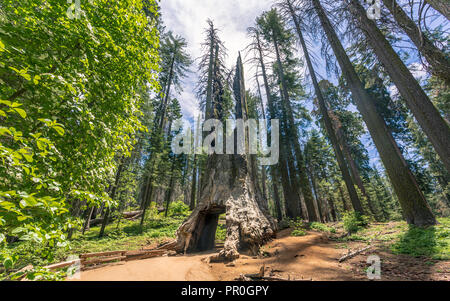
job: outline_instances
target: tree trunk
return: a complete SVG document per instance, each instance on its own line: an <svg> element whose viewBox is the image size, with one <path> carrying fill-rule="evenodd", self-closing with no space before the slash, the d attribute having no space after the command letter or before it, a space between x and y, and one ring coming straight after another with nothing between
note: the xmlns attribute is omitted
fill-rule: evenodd
<svg viewBox="0 0 450 301"><path fill-rule="evenodd" d="M203 178L205 182L202 186L201 196L199 203L190 216L180 227L177 231L177 252L199 251L213 249L215 240L215 233L218 222L218 218L221 213L226 212L226 219L227 233L224 248L220 253L219 257L225 260L232 260L239 257L239 251L248 250L255 255L259 252L259 247L274 235L273 223L260 209L257 202L251 176L251 165L246 155L220 155L214 154L208 157L207 165L208 177ZM236 119L247 119L245 91L242 61L239 55L236 71L235 81ZM246 133L246 141L248 141L248 134Z"/></svg>
<svg viewBox="0 0 450 301"><path fill-rule="evenodd" d="M344 211L349 211L351 210L351 206L347 203L344 193L341 186L341 182L337 183L338 184L338 188L341 198L341 199L343 203Z"/></svg>
<svg viewBox="0 0 450 301"><path fill-rule="evenodd" d="M197 178L197 156L195 153L194 157L193 168L192 182L191 189L190 209L190 210L194 210L196 203L196 196Z"/></svg>
<svg viewBox="0 0 450 301"><path fill-rule="evenodd" d="M265 200L267 208L268 206L268 202L267 183L267 177L266 170L264 166L261 166L261 182L263 198ZM258 75L256 75L257 86L259 95L260 104L262 119L264 119L264 128L268 129L267 128L267 123L266 119L265 110L262 97L260 86L258 79ZM262 146L262 135L260 135L261 143Z"/></svg>
<svg viewBox="0 0 450 301"><path fill-rule="evenodd" d="M86 231L88 231L90 228L90 223L93 213L95 209L94 205L90 210L88 215L83 226L82 235L84 235Z"/></svg>
<svg viewBox="0 0 450 301"><path fill-rule="evenodd" d="M365 34L370 45L378 58L395 84L410 110L430 140L445 166L450 173L450 127L430 100L417 81L397 54L387 40L381 31L377 27L373 20L368 19L364 8L355 0L346 0L349 4L350 10L362 30ZM313 1L318 4L318 0Z"/></svg>
<svg viewBox="0 0 450 301"><path fill-rule="evenodd" d="M292 18L293 18L307 64L318 101L321 114L323 117L323 121L334 150L337 160L340 169L348 191L354 210L362 214L364 213L364 211L350 175L347 164L341 150L338 145L338 141L332 126L331 120L329 116L324 97L318 83L316 76L302 32L299 23L292 6L291 2L287 0Z"/></svg>
<svg viewBox="0 0 450 301"><path fill-rule="evenodd" d="M175 168L175 158L173 158L173 160L171 170L171 176L169 185L169 189L166 195L166 200L165 217L167 217L168 213L168 211L172 195L174 187L174 175L173 175Z"/></svg>
<svg viewBox="0 0 450 301"><path fill-rule="evenodd" d="M307 169L308 171L311 179L312 185L313 190L316 201L317 207L319 212L319 216L322 222L325 222L324 215L322 211L321 205L321 198L319 197L319 193L317 188L316 179L314 174L308 167Z"/></svg>
<svg viewBox="0 0 450 301"><path fill-rule="evenodd" d="M123 155L120 161L118 169L116 174L114 186L111 188L110 197L112 199L114 199L117 191L118 186L121 176L123 170L125 166L125 162L124 161L125 157ZM99 238L103 237L106 226L108 222L110 211L110 210L109 206L106 210L102 224L99 234Z"/></svg>
<svg viewBox="0 0 450 301"><path fill-rule="evenodd" d="M280 155L279 162L277 167L280 175L281 175L281 181L285 203L300 203L300 198L296 197L297 193L293 194L287 171L287 165L285 153L284 149L286 145L283 142L280 146ZM270 87L268 81L268 79L264 62L262 49L258 32L256 32L256 36L257 48L259 55L259 59L261 67L263 79L269 110L270 118L272 119L276 119L276 116L274 104L272 100ZM288 217L293 217L290 212L286 211ZM287 205L285 210L289 210ZM283 135L280 139L284 139Z"/></svg>
<svg viewBox="0 0 450 301"><path fill-rule="evenodd" d="M215 43L213 34L211 32L210 49L210 56L208 72L207 87L207 91L205 109L205 119L208 120L212 115L213 114L212 110L213 82L213 75L214 53L214 49L215 49L214 45ZM211 26L213 26L212 23Z"/></svg>
<svg viewBox="0 0 450 301"><path fill-rule="evenodd" d="M169 100L171 87L173 75L174 71L173 72L175 60L175 54L176 50L175 48L171 62L171 63L169 75L167 86L167 88L162 105L162 108L160 114L161 114L160 119L159 128L162 129L164 128L165 118L166 113Z"/></svg>
<svg viewBox="0 0 450 301"><path fill-rule="evenodd" d="M385 5L389 10L398 24L408 36L430 65L431 73L445 80L447 84L450 84L450 62L445 53L435 46L422 32L419 26L412 20L409 17L398 4L396 0L382 0Z"/></svg>
<svg viewBox="0 0 450 301"><path fill-rule="evenodd" d="M377 112L375 105L364 88L357 74L322 7L321 6L319 0L312 0L320 21L337 59L351 91L354 100L367 126L395 190L403 210L404 215L408 223L419 226L434 225L436 222L435 218L413 175L409 169L396 143L388 129L384 121Z"/></svg>
<svg viewBox="0 0 450 301"><path fill-rule="evenodd" d="M317 221L318 219L317 215L314 208L312 192L310 184L305 172L305 165L301 149L299 144L298 129L296 128L291 105L288 93L287 88L286 82L284 78L284 69L281 60L278 43L275 34L273 34L274 47L275 49L279 71L280 79L282 87L282 99L284 106L286 110L287 120L289 122L290 134L292 134L291 141L293 142L294 150L297 162L297 169L300 181L300 186L305 200L306 208L307 206L308 217L310 222Z"/></svg>
<svg viewBox="0 0 450 301"><path fill-rule="evenodd" d="M273 193L274 203L278 221L281 221L283 217L282 213L280 197L279 198L278 180L277 181L278 178L276 174L276 170L275 168L271 166L270 169L272 179Z"/></svg>
<svg viewBox="0 0 450 301"><path fill-rule="evenodd" d="M353 182L357 185L363 195L367 200L370 212L376 217L376 212L374 208L372 200L367 192L356 163L353 158L346 140L345 139L342 127L340 123L339 118L335 115L333 111L329 110L329 115L333 117L333 121L335 121L333 124L335 130L339 145L343 153L346 160L349 164L349 167Z"/></svg>

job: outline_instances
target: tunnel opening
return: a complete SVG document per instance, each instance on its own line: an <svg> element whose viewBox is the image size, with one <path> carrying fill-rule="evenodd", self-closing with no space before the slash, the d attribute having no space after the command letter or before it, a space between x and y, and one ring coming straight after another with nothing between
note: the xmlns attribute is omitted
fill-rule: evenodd
<svg viewBox="0 0 450 301"><path fill-rule="evenodd" d="M219 216L225 212L225 207L221 207L216 206L213 208L211 208L207 211L201 213L201 217L196 230L196 239L196 243L194 247L193 246L193 251L201 252L206 251L213 250L216 245L216 233L218 226L219 220Z"/></svg>

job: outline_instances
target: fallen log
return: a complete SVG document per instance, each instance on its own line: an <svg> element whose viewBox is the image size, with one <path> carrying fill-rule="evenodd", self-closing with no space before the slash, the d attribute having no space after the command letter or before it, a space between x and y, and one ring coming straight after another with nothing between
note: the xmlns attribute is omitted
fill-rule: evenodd
<svg viewBox="0 0 450 301"><path fill-rule="evenodd" d="M103 219L101 218L97 219L92 219L90 222L90 227L101 224L103 221Z"/></svg>
<svg viewBox="0 0 450 301"><path fill-rule="evenodd" d="M125 253L126 261L133 260L147 259L150 258L162 256L166 254L167 252L167 250L142 250L138 251L132 251Z"/></svg>
<svg viewBox="0 0 450 301"><path fill-rule="evenodd" d="M142 216L142 213L140 213L136 215L128 218L126 218L124 219L128 221L132 221L136 220Z"/></svg>
<svg viewBox="0 0 450 301"><path fill-rule="evenodd" d="M150 251L144 252L135 252L131 254L124 256L127 258L124 260L128 261L133 260L139 260L157 257L159 257L164 255L168 252L165 250L162 250L158 251Z"/></svg>
<svg viewBox="0 0 450 301"><path fill-rule="evenodd" d="M248 278L255 279L260 279L264 278L265 272L265 265L263 265L260 269L259 273L255 274L245 274L244 276Z"/></svg>
<svg viewBox="0 0 450 301"><path fill-rule="evenodd" d="M372 246L368 246L368 247L363 248L350 253L344 256L339 259L339 262L342 262L359 254L371 248L372 248Z"/></svg>
<svg viewBox="0 0 450 301"><path fill-rule="evenodd" d="M158 250L175 250L177 245L177 241L171 241L173 242L169 242L162 245L155 249Z"/></svg>
<svg viewBox="0 0 450 301"><path fill-rule="evenodd" d="M68 261L54 264L43 267L46 268L50 270L53 270L62 268L74 265L75 264L79 261L77 260L71 260L73 261Z"/></svg>
<svg viewBox="0 0 450 301"><path fill-rule="evenodd" d="M141 210L137 211L125 212L123 212L123 217L126 218L131 218L136 216L137 215L142 214L143 211Z"/></svg>
<svg viewBox="0 0 450 301"><path fill-rule="evenodd" d="M97 264L106 263L114 261L121 261L124 259L126 259L126 256L109 256L111 257L96 258L98 259L88 260L82 261L82 265L88 265Z"/></svg>
<svg viewBox="0 0 450 301"><path fill-rule="evenodd" d="M111 251L103 252L91 253L81 254L80 257L82 259L90 258L95 257L100 257L118 255L122 255L128 251L122 250L118 250L120 251Z"/></svg>

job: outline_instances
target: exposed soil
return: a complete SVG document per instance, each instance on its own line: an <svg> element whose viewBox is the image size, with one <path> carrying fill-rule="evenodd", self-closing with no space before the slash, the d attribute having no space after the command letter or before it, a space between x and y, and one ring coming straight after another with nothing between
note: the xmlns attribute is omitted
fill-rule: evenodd
<svg viewBox="0 0 450 301"><path fill-rule="evenodd" d="M211 281L216 280L231 281L239 278L240 274L256 274L264 266L266 275L274 277L293 280L334 281L361 281L368 280L365 269L370 266L366 261L369 255L378 255L381 259L381 280L393 281L398 280L450 280L450 261L434 261L424 258L416 258L405 255L395 255L391 253L381 244L341 263L337 262L339 258L348 253L349 249L356 250L368 245L364 243L353 242L339 243L330 239L326 234L317 232L309 232L305 237L290 237L291 230L287 229L278 233L277 238L262 248L263 255L259 257L242 256L231 264L221 263L207 263L207 258L216 252L209 252L182 256L153 258L144 260L116 263L97 269L81 272L81 281Z"/></svg>

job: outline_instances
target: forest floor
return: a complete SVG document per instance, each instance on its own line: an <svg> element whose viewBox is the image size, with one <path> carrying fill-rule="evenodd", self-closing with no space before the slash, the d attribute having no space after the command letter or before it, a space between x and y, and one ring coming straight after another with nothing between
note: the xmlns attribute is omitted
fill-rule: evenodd
<svg viewBox="0 0 450 301"><path fill-rule="evenodd" d="M241 274L257 274L264 265L266 274L274 277L293 280L334 281L363 281L368 279L366 270L371 265L367 263L368 256L377 255L381 260L381 280L390 281L400 280L413 281L423 280L432 281L441 280L450 281L450 219L442 219L440 225L429 229L408 228L404 222L375 223L351 236L346 236L340 224L327 224L328 229L333 229L332 233L328 231L306 231L304 236L291 236L293 229L286 229L279 232L276 238L264 246L260 256L256 257L243 255L231 264L219 263L208 263L206 258L218 251L196 254L154 258L137 261L114 263L100 268L81 272L81 281L184 281L208 281L212 280L231 281L239 278ZM339 258L351 252L365 247L370 244L372 248L339 264Z"/></svg>

